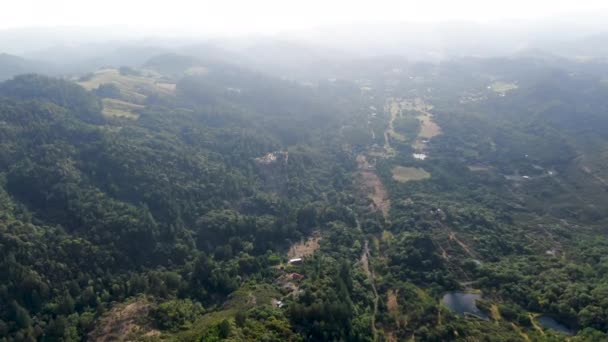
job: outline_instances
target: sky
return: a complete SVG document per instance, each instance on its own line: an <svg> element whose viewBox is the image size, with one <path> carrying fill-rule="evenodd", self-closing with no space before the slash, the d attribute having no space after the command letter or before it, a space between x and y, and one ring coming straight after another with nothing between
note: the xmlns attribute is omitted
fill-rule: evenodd
<svg viewBox="0 0 608 342"><path fill-rule="evenodd" d="M36 27L86 27L119 26L142 31L173 33L219 34L272 33L367 22L433 22L455 20L472 20L480 22L490 22L508 19L535 19L577 12L593 13L599 10L608 10L608 1L601 0L411 0L225 0L22 0L3 0L0 16L0 29Z"/></svg>

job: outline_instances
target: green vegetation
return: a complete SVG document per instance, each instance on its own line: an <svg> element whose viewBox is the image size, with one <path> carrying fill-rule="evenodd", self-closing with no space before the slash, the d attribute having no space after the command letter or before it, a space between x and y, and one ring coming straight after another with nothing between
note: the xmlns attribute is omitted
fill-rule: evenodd
<svg viewBox="0 0 608 342"><path fill-rule="evenodd" d="M392 169L393 179L399 182L404 183L410 181L415 181L427 179L431 177L430 173L426 172L425 170L420 168L410 167L397 166Z"/></svg>
<svg viewBox="0 0 608 342"><path fill-rule="evenodd" d="M137 112L146 106L135 104L120 100L109 98L102 99L103 108L102 113L105 117L112 118L139 119L139 115Z"/></svg>
<svg viewBox="0 0 608 342"><path fill-rule="evenodd" d="M0 275L0 341L74 341L92 339L167 341L390 341L414 339L424 341L522 341L562 341L566 334L540 325L539 316L551 317L573 331L572 341L600 341L608 339L608 239L605 235L608 126L604 86L598 76L604 69L550 71L526 60L457 60L436 65L374 60L370 68L357 67L345 80L322 81L305 86L235 66L175 54L153 57L143 68L103 69L79 79L79 83L36 75L23 75L0 84ZM444 293L465 290L482 295L477 305L490 319L461 315L440 304ZM504 97L485 90L495 79L513 79L518 88ZM416 161L411 154L423 148L430 158ZM390 73L397 62L407 73ZM300 253L304 260L288 260Z"/></svg>

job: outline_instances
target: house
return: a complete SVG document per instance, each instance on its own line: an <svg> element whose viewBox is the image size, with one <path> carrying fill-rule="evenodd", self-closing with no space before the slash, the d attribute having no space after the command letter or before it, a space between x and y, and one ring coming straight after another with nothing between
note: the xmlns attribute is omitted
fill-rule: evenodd
<svg viewBox="0 0 608 342"><path fill-rule="evenodd" d="M293 258L288 261L288 263L294 265L301 264L302 262L302 258Z"/></svg>
<svg viewBox="0 0 608 342"><path fill-rule="evenodd" d="M275 307L280 308L284 307L285 305L285 303L283 301L275 299L276 298L272 298L271 301L271 302Z"/></svg>
<svg viewBox="0 0 608 342"><path fill-rule="evenodd" d="M304 275L297 273L294 272L294 273L289 274L288 277L289 279L299 281L303 279L304 277Z"/></svg>

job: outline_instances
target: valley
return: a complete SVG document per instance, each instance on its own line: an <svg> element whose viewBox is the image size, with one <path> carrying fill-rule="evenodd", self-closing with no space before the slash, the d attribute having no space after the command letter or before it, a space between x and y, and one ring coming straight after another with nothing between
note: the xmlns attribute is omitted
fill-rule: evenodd
<svg viewBox="0 0 608 342"><path fill-rule="evenodd" d="M597 76L608 72L603 64L546 64L525 59L454 59L444 63L415 63L400 59L360 59L353 65L328 62L314 74L295 69L289 78L245 64L171 53L154 56L135 66L109 66L59 78L33 74L19 76L0 83L0 267L7 281L0 285L0 341L102 341L483 341L603 341L608 334L606 303L607 205L605 83Z"/></svg>

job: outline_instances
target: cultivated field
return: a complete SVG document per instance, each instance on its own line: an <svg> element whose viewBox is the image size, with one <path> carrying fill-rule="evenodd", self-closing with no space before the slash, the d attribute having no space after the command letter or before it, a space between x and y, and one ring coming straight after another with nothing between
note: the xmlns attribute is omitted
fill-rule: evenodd
<svg viewBox="0 0 608 342"><path fill-rule="evenodd" d="M103 115L110 118L138 119L137 111L144 108L144 102L149 94L165 94L169 95L175 93L176 84L164 81L158 73L142 70L140 75L122 75L118 69L103 69L96 72L87 80L78 83L87 90L94 90L103 84L112 84L119 88L121 99L103 98Z"/></svg>
<svg viewBox="0 0 608 342"><path fill-rule="evenodd" d="M97 88L103 84L114 84L119 88L125 100L138 104L142 104L148 94L153 93L173 94L175 90L175 84L166 82L162 80L160 75L156 73L143 70L141 75L123 75L116 69L103 69L94 73L90 79L78 83L89 91Z"/></svg>

